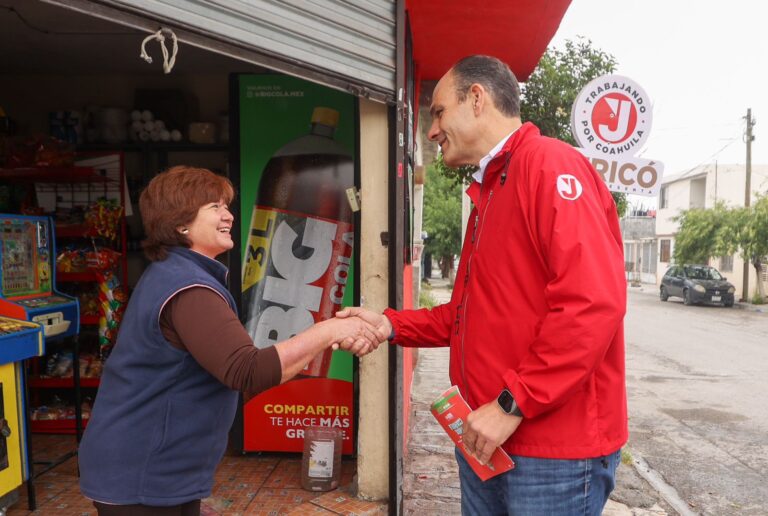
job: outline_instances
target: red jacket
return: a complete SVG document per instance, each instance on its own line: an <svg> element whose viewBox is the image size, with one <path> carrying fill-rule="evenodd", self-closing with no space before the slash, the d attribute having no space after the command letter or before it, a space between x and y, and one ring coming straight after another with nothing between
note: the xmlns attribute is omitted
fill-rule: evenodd
<svg viewBox="0 0 768 516"><path fill-rule="evenodd" d="M512 392L525 418L503 447L510 453L523 456L566 459L591 458L617 451L628 438L625 381L623 321L626 304L623 247L615 204L601 177L581 154L563 142L541 136L536 126L526 122L509 139L487 167L482 185L474 182L467 191L475 207L470 217L451 301L430 310L386 311L395 331L394 343L406 346L450 346L450 377L473 409L494 400L505 386Z"/></svg>

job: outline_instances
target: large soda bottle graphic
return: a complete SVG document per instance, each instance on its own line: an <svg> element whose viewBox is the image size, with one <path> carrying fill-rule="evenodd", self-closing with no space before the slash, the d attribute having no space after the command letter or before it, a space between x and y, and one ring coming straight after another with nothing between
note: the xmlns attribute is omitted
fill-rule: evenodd
<svg viewBox="0 0 768 516"><path fill-rule="evenodd" d="M339 116L338 111L317 106L312 113L310 134L287 143L272 156L264 169L251 219L247 248L242 271L243 303L247 329L257 347L264 348L292 337L317 322L332 317L341 306L353 249L354 235L351 210L345 191L354 185L354 159L345 148L333 139ZM312 360L300 374L307 376L326 377L331 362L332 350L328 349Z"/></svg>

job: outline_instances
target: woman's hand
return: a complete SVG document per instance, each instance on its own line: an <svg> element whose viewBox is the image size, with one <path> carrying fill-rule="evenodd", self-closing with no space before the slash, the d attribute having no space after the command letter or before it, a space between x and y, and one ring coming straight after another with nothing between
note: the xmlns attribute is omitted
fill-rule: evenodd
<svg viewBox="0 0 768 516"><path fill-rule="evenodd" d="M392 331L392 327L391 323L387 317L380 313L360 307L347 307L340 311L336 312L336 318L344 318L357 317L362 319L377 329L377 335L382 339L378 342L381 342L389 338Z"/></svg>
<svg viewBox="0 0 768 516"><path fill-rule="evenodd" d="M376 349L379 342L387 338L375 326L358 317L333 318L317 323L298 334L284 341L278 342L275 346L281 361L282 375L281 383L286 381L300 373L315 356L331 347L348 351L358 356L362 356Z"/></svg>
<svg viewBox="0 0 768 516"><path fill-rule="evenodd" d="M320 324L326 325L333 335L332 345L333 349L342 349L354 354L359 357L377 349L379 343L386 339L377 327L358 317L328 319Z"/></svg>

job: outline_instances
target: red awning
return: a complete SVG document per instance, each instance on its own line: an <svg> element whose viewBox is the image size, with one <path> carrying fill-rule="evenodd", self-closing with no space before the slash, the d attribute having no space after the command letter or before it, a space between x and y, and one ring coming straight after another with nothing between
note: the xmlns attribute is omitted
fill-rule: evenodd
<svg viewBox="0 0 768 516"><path fill-rule="evenodd" d="M406 0L413 39L413 56L420 80L438 80L459 58L474 54L488 54L499 58L507 63L521 82L526 80L533 71L555 33L571 0Z"/></svg>

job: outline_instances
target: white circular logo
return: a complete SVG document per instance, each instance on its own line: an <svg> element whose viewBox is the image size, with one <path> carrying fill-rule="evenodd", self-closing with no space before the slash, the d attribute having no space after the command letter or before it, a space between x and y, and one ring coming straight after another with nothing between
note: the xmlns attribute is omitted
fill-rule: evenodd
<svg viewBox="0 0 768 516"><path fill-rule="evenodd" d="M558 193L563 199L570 200L575 200L580 197L583 191L583 188L581 184L575 176L568 174L562 174L557 177L556 185Z"/></svg>
<svg viewBox="0 0 768 516"><path fill-rule="evenodd" d="M642 146L647 139L651 128L652 119L650 101L643 88L630 79L619 75L606 75L593 80L584 87L576 98L572 112L572 131L579 146L597 151L608 156L613 155L634 155Z"/></svg>

